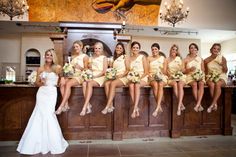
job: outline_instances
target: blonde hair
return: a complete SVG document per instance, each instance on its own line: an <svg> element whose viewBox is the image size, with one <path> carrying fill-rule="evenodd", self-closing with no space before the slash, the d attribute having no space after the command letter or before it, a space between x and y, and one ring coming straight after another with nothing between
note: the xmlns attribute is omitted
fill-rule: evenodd
<svg viewBox="0 0 236 157"><path fill-rule="evenodd" d="M49 51L52 55L53 59L53 63L51 64L57 64L58 62L58 61L55 50L52 48L47 50L46 50L44 55L46 56L46 55Z"/></svg>
<svg viewBox="0 0 236 157"><path fill-rule="evenodd" d="M174 44L173 44L170 49L169 54L170 57L171 52L174 47L177 48L176 53L177 51L176 56L179 56L181 59L181 56L179 52L179 48L178 45Z"/></svg>
<svg viewBox="0 0 236 157"><path fill-rule="evenodd" d="M83 45L82 41L78 40L77 40L73 42L73 47L74 45L74 44L78 44L81 48L82 53L83 51ZM71 55L74 55L74 46L73 49L73 54Z"/></svg>
<svg viewBox="0 0 236 157"><path fill-rule="evenodd" d="M102 50L102 54L104 54L104 48L103 43L99 42L97 42L93 45L96 46L94 45L99 45L100 46Z"/></svg>

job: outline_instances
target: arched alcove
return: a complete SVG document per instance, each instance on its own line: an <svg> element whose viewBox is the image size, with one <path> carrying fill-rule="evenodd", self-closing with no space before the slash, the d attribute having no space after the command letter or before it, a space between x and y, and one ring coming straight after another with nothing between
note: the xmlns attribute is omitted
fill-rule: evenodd
<svg viewBox="0 0 236 157"><path fill-rule="evenodd" d="M37 70L38 67L40 67L40 60L41 56L39 51L37 49L33 48L30 49L25 52L25 79L27 80L28 77L32 72L33 71Z"/></svg>

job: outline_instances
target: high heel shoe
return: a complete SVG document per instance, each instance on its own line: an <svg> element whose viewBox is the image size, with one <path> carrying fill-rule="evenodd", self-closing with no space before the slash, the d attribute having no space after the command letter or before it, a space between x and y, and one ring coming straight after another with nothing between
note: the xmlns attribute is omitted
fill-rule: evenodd
<svg viewBox="0 0 236 157"><path fill-rule="evenodd" d="M198 108L200 107L197 105L194 107L194 109L197 113L199 110Z"/></svg>
<svg viewBox="0 0 236 157"><path fill-rule="evenodd" d="M185 106L182 104L181 103L180 109L181 111L185 110Z"/></svg>
<svg viewBox="0 0 236 157"><path fill-rule="evenodd" d="M116 109L112 106L113 107L108 107L107 112L110 113L114 111L112 110Z"/></svg>
<svg viewBox="0 0 236 157"><path fill-rule="evenodd" d="M106 107L100 112L105 115L106 114L108 113L108 107Z"/></svg>
<svg viewBox="0 0 236 157"><path fill-rule="evenodd" d="M59 107L58 108L55 112L56 115L60 115L63 111L63 107L61 106Z"/></svg>
<svg viewBox="0 0 236 157"><path fill-rule="evenodd" d="M163 112L163 109L160 107L158 108L152 113L153 117L157 117L159 114L159 113Z"/></svg>
<svg viewBox="0 0 236 157"><path fill-rule="evenodd" d="M139 112L139 108L136 108L135 113L137 118L138 117L140 116Z"/></svg>
<svg viewBox="0 0 236 157"><path fill-rule="evenodd" d="M217 104L215 104L213 108L214 111L217 111Z"/></svg>
<svg viewBox="0 0 236 157"><path fill-rule="evenodd" d="M181 109L178 109L177 111L177 115L180 116L181 114Z"/></svg>
<svg viewBox="0 0 236 157"><path fill-rule="evenodd" d="M216 111L217 109L217 105L215 104L213 105L211 105L207 110L208 113L211 113L213 111L211 110Z"/></svg>
<svg viewBox="0 0 236 157"><path fill-rule="evenodd" d="M132 113L131 116L131 118L134 118L139 117L139 108L135 108Z"/></svg>
<svg viewBox="0 0 236 157"><path fill-rule="evenodd" d="M81 112L80 111L80 116L85 116L86 114L86 108L83 108Z"/></svg>
<svg viewBox="0 0 236 157"><path fill-rule="evenodd" d="M86 115L87 114L88 114L92 112L91 107L92 109L92 105L89 103L87 107Z"/></svg>
<svg viewBox="0 0 236 157"><path fill-rule="evenodd" d="M67 105L63 107L62 111L65 112L69 111L70 107Z"/></svg>
<svg viewBox="0 0 236 157"><path fill-rule="evenodd" d="M201 112L204 110L204 109L201 104L200 106L199 104L198 111Z"/></svg>

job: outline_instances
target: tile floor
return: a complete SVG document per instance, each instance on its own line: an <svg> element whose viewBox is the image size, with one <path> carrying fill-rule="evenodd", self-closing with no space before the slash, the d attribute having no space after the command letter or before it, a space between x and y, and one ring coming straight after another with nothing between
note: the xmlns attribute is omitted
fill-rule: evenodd
<svg viewBox="0 0 236 157"><path fill-rule="evenodd" d="M151 157L236 157L236 115L232 115L232 125L234 128L233 132L233 136L222 136L218 135L214 136L201 136L187 137L183 137L176 139L167 138L139 139L132 139L120 141L103 140L99 140L89 141L90 143L86 143L87 141L69 141L70 145L64 154L58 155L53 155L49 154L43 155L34 155L33 157L89 157ZM13 141L9 141L7 142L0 142L0 157L26 157L26 155L21 155L16 152L17 142Z"/></svg>

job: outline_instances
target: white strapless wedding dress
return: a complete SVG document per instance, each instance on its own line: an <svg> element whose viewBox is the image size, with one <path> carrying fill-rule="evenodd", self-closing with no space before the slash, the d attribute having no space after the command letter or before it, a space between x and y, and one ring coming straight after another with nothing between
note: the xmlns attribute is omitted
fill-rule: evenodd
<svg viewBox="0 0 236 157"><path fill-rule="evenodd" d="M52 154L60 154L64 152L68 146L67 142L64 138L61 131L57 118L55 114L55 107L57 99L57 90L56 85L58 80L58 76L53 72L43 72L40 76L46 78L46 85L39 88L37 93L36 100L36 104L23 135L16 150L22 154L27 154L31 155L40 153L45 154L49 152Z"/></svg>

